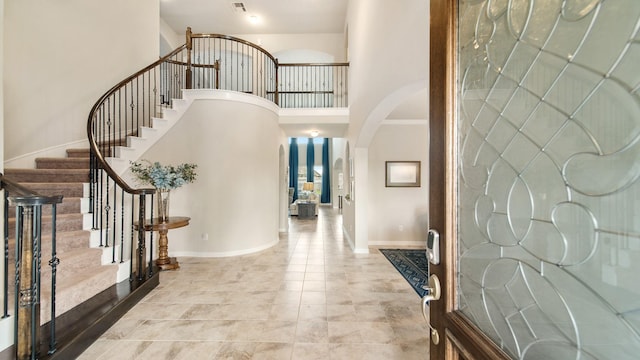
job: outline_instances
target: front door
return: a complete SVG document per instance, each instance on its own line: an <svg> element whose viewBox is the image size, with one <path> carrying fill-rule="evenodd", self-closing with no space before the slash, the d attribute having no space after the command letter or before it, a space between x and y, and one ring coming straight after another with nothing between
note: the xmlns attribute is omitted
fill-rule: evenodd
<svg viewBox="0 0 640 360"><path fill-rule="evenodd" d="M640 346L640 0L431 0L430 106L430 227L440 233L441 263L430 267L442 285L441 298L428 304L432 330L431 359L638 359Z"/></svg>

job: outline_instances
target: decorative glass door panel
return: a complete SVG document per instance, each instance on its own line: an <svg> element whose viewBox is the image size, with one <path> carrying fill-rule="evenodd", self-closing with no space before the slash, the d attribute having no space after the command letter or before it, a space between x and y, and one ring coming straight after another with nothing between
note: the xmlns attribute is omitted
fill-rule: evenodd
<svg viewBox="0 0 640 360"><path fill-rule="evenodd" d="M459 0L458 7L457 174L457 308L511 357L523 359L638 359L640 348L640 0Z"/></svg>

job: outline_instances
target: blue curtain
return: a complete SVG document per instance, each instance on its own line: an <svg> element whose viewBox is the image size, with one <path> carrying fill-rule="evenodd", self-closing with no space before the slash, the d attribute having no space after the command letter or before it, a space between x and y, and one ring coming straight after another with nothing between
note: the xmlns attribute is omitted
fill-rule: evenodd
<svg viewBox="0 0 640 360"><path fill-rule="evenodd" d="M289 160L289 187L294 188L293 201L295 201L298 196L298 146L296 138L292 138L290 143Z"/></svg>
<svg viewBox="0 0 640 360"><path fill-rule="evenodd" d="M314 182L314 161L315 163L314 154L314 145L313 140L314 139L310 138L308 139L307 148L306 160L307 168L307 182Z"/></svg>
<svg viewBox="0 0 640 360"><path fill-rule="evenodd" d="M331 161L329 155L329 145L330 139L324 138L322 150L322 165L323 169L322 182L321 199L321 203L331 203L330 176L330 169Z"/></svg>

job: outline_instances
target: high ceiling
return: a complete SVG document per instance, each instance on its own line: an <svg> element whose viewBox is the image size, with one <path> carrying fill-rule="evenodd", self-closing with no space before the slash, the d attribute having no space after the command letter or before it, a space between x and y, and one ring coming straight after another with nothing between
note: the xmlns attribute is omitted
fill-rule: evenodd
<svg viewBox="0 0 640 360"><path fill-rule="evenodd" d="M298 34L321 33L344 33L348 0L160 0L160 16L178 34L184 33L187 27L191 27L194 33L214 33L230 35L245 34ZM401 104L389 115L388 120L427 119L426 90ZM322 136L343 137L348 124L339 125L322 123L318 124L301 123L297 124L282 125L288 136L307 136L311 129L319 130ZM250 21L251 16L257 16L256 24Z"/></svg>
<svg viewBox="0 0 640 360"><path fill-rule="evenodd" d="M194 33L247 34L287 34L310 33L343 33L348 0L160 0L160 16L178 33L183 33L189 25ZM250 21L251 16L256 16L256 24Z"/></svg>

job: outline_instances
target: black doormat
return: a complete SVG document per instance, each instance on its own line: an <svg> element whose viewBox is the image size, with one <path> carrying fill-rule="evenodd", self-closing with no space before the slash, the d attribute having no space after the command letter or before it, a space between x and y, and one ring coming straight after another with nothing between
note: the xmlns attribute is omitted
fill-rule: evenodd
<svg viewBox="0 0 640 360"><path fill-rule="evenodd" d="M424 249L380 249L379 251L386 257L414 289L419 296L422 297L428 293L425 289L428 285L428 262Z"/></svg>

